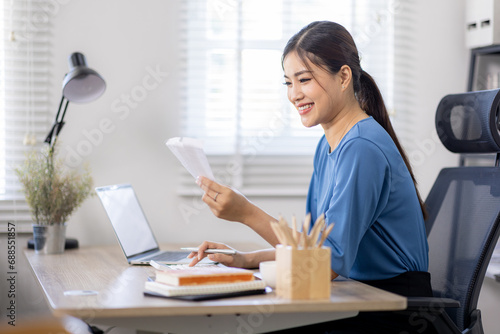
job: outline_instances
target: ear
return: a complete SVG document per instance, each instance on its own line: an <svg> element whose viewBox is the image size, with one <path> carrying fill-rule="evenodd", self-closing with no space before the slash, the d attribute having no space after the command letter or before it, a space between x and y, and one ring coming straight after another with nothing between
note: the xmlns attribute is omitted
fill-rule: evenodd
<svg viewBox="0 0 500 334"><path fill-rule="evenodd" d="M341 81L341 90L344 91L348 88L352 80L352 72L351 68L347 65L343 65L337 73Z"/></svg>

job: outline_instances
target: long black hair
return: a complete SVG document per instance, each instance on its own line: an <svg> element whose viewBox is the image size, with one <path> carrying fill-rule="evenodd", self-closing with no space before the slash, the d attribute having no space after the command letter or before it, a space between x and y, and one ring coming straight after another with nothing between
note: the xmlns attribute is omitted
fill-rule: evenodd
<svg viewBox="0 0 500 334"><path fill-rule="evenodd" d="M362 110L375 119L387 132L394 142L412 178L425 220L427 216L424 204L419 193L416 181L408 158L397 137L390 120L381 92L373 78L361 68L358 51L352 36L342 25L328 21L318 21L311 23L302 29L288 41L282 56L282 67L286 56L292 52L296 52L300 59L307 65L307 60L316 65L325 69L331 73L336 75L342 66L346 65L350 67L352 73L353 87L356 98Z"/></svg>

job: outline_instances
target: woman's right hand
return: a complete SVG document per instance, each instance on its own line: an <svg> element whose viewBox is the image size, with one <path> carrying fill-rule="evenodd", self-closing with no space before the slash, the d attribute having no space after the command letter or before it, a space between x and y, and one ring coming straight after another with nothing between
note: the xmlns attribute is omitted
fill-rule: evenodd
<svg viewBox="0 0 500 334"><path fill-rule="evenodd" d="M200 262L204 257L208 257L211 261L219 262L228 267L233 267L246 268L247 262L245 258L245 253L240 252L236 251L236 254L232 255L217 253L213 254L209 254L205 253L205 249L227 249L234 250L234 249L224 244L207 241L204 241L198 248L198 252L191 252L187 257L193 259L189 265L189 266L193 266Z"/></svg>

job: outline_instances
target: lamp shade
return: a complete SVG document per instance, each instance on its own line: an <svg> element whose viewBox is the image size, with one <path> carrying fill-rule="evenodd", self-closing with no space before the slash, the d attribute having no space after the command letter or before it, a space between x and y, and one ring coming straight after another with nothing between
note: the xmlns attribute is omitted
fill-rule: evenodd
<svg viewBox="0 0 500 334"><path fill-rule="evenodd" d="M76 52L69 57L69 62L70 72L65 75L63 82L63 96L69 101L77 103L84 103L93 101L102 95L106 88L105 80L95 71L87 67L85 57L82 53Z"/></svg>

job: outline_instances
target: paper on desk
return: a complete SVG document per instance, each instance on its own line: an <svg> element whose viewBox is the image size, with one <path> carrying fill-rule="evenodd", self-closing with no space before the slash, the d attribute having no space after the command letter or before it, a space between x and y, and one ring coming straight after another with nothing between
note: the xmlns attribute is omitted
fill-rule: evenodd
<svg viewBox="0 0 500 334"><path fill-rule="evenodd" d="M167 146L173 153L191 175L195 178L199 176L203 176L208 178L214 180L213 174L204 151L202 141L193 138L183 137L175 137L169 139L166 143Z"/></svg>

